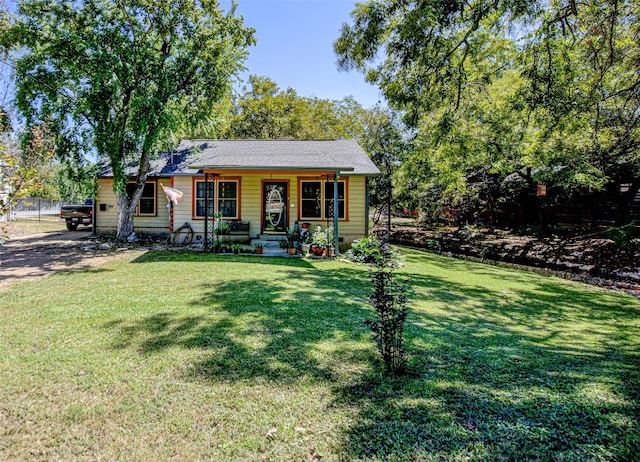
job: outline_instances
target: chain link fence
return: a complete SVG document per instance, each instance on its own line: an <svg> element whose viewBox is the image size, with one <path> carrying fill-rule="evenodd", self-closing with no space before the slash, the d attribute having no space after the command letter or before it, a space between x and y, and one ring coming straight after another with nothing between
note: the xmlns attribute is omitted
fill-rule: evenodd
<svg viewBox="0 0 640 462"><path fill-rule="evenodd" d="M13 220L26 220L35 221L60 222L60 210L63 202L39 198L27 198L23 199L19 199L15 205L10 209L9 213L0 217L0 221Z"/></svg>

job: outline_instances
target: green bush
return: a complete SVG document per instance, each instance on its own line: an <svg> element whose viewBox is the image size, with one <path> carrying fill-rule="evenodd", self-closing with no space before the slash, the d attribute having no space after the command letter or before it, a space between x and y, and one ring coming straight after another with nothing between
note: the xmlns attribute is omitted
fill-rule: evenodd
<svg viewBox="0 0 640 462"><path fill-rule="evenodd" d="M640 239L638 238L640 235L639 226L638 222L634 220L630 224L620 227L613 227L608 229L603 232L604 236L614 241L617 246L624 251L633 252L640 250Z"/></svg>
<svg viewBox="0 0 640 462"><path fill-rule="evenodd" d="M346 257L352 261L359 263L372 264L385 264L385 259L389 259L386 263L389 263L397 258L392 249L386 244L382 244L378 238L374 237L366 237L357 240L352 243L352 247L346 253Z"/></svg>
<svg viewBox="0 0 640 462"><path fill-rule="evenodd" d="M366 247L369 251L374 245L378 251L370 253L376 255L375 268L371 271L370 276L373 287L373 294L368 298L375 311L375 319L365 319L365 324L371 329L380 355L384 364L386 373L393 375L403 375L406 371L406 351L404 345L404 326L408 312L406 295L407 287L398 283L394 278L393 270L396 266L395 255L388 244L372 237L373 240L368 243L371 247Z"/></svg>

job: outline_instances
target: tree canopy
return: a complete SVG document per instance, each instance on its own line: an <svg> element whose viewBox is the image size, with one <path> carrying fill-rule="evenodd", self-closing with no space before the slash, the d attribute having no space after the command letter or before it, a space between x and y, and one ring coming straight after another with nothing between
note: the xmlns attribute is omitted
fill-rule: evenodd
<svg viewBox="0 0 640 462"><path fill-rule="evenodd" d="M235 102L226 131L223 132L223 137L233 139L335 139L356 137L361 130L361 124L365 111L360 104L351 98L345 98L341 100L332 100L300 96L293 88L280 89L277 83L267 77L253 75L249 76L249 84Z"/></svg>
<svg viewBox="0 0 640 462"><path fill-rule="evenodd" d="M441 0L398 0L389 2L371 0L357 5L352 14L352 23L344 25L340 36L334 45L341 69L361 71L367 80L377 85L393 107L405 113L405 121L415 132L414 149L408 162L403 163L403 176L417 187L416 195L434 188L450 201L469 196L477 178L491 176L504 179L511 174L519 175L531 189L537 183L558 184L568 189L599 189L621 180L623 175L640 173L640 32L640 9L635 1L598 0L555 2L508 0L453 2Z"/></svg>
<svg viewBox="0 0 640 462"><path fill-rule="evenodd" d="M247 47L254 43L253 29L243 27L243 18L235 16L235 3L226 14L215 1L165 0L85 0L78 2L63 0L23 0L3 37L4 45L13 49L17 91L17 104L30 126L46 122L55 136L56 154L61 157L79 157L91 151L106 160L114 175L119 212L118 238L125 239L133 230L133 215L147 177L150 158L171 132L185 125L193 125L211 116L212 106L228 93L232 77L242 69ZM129 198L126 185L130 179L124 172L129 165L138 165L134 192Z"/></svg>

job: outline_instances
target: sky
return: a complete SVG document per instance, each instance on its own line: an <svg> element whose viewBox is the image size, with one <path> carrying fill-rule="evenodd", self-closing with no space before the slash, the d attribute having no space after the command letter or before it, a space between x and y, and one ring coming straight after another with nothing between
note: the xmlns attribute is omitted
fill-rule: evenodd
<svg viewBox="0 0 640 462"><path fill-rule="evenodd" d="M244 17L245 25L256 29L257 45L249 48L249 56L245 64L248 69L241 77L247 82L250 74L268 77L277 83L282 90L291 87L301 96L336 100L351 96L365 107L370 107L383 100L378 88L366 83L362 74L353 71L349 72L338 71L332 45L338 37L342 24L351 21L350 14L356 5L356 0L237 0L238 6L236 14ZM9 9L15 12L16 0L8 0ZM228 9L231 0L221 0L221 6ZM236 84L236 91L240 92L243 84Z"/></svg>
<svg viewBox="0 0 640 462"><path fill-rule="evenodd" d="M353 71L349 72L338 71L332 45L338 37L342 24L351 22L350 13L355 7L356 1L350 0L238 0L237 14L244 17L245 25L256 29L257 45L249 48L249 57L245 64L248 70L244 78L251 74L269 77L283 89L290 87L296 90L300 96L313 96L324 99L341 99L347 96L352 96L365 107L370 107L383 100L378 88L366 83L362 74ZM227 0L223 5L231 3Z"/></svg>

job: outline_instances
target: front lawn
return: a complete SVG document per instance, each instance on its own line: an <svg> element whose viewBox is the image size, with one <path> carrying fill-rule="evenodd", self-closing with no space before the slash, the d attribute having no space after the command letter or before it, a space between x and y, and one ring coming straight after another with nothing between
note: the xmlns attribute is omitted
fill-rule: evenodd
<svg viewBox="0 0 640 462"><path fill-rule="evenodd" d="M363 319L373 314L366 301L369 288L367 268L340 262L164 253L148 253L128 263L117 262L82 271L58 274L0 292L0 460L115 460L347 460L632 460L640 455L640 299L561 280L403 250L404 267L397 272L412 286L407 332L411 375L403 378L385 378L376 364L375 346Z"/></svg>

